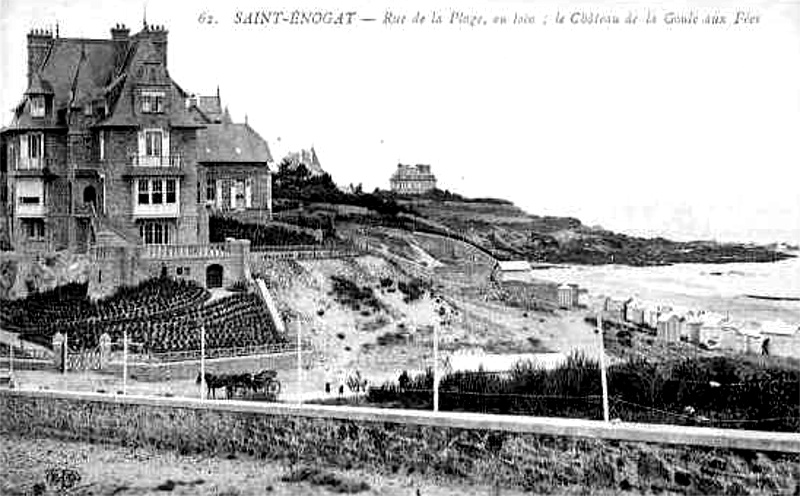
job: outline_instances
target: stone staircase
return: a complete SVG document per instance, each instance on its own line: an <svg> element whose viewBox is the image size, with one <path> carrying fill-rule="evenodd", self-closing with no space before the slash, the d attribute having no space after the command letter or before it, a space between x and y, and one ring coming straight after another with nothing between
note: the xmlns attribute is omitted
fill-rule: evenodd
<svg viewBox="0 0 800 496"><path fill-rule="evenodd" d="M111 220L104 216L100 216L94 207L92 207L91 225L94 236L95 244L99 246L118 246L138 243L138 240L131 240L129 235L112 224Z"/></svg>

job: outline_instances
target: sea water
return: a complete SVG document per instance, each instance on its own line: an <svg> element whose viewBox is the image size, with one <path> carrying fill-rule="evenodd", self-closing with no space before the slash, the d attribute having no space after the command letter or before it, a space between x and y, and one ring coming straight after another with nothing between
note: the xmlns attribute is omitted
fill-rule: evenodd
<svg viewBox="0 0 800 496"><path fill-rule="evenodd" d="M733 320L759 322L778 319L793 324L800 324L800 301L781 301L754 299L746 295L792 298L800 298L800 257L771 263L685 264L651 267L635 267L616 265L590 266L560 266L535 271L535 277L559 283L576 283L589 291L587 304L605 296L619 298L636 297L646 301L686 309L702 309L729 315Z"/></svg>

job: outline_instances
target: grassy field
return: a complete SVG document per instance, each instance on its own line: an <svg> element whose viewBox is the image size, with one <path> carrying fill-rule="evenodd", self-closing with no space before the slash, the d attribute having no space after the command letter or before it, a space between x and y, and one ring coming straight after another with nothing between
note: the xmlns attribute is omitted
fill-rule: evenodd
<svg viewBox="0 0 800 496"><path fill-rule="evenodd" d="M275 462L247 459L183 456L172 452L42 439L28 439L0 436L0 494L7 496L68 494L73 495L213 495L218 496L273 495L295 495L318 496L334 494L351 494L401 496L511 495L531 494L517 490L430 479L409 473L377 474L361 470L348 470L306 465L290 466ZM556 489L553 494L587 494L581 486ZM628 491L606 491L592 494L642 494ZM72 484L71 492L58 490Z"/></svg>

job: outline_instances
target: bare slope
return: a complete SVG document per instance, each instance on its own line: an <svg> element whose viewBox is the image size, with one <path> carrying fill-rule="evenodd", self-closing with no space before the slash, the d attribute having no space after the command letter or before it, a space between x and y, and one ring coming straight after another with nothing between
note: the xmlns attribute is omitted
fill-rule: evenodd
<svg viewBox="0 0 800 496"><path fill-rule="evenodd" d="M423 370L432 365L432 325L440 320L441 307L453 317L453 324L442 328L441 339L443 353L464 348L482 348L488 351L513 353L551 350L569 352L576 349L593 354L597 344L590 329L579 314L526 312L464 295L458 295L443 288L423 294L417 301L410 301L399 286L415 284L414 280L392 263L378 256L371 255L341 260L281 261L272 263L264 274L282 314L301 323L303 337L312 341L316 352L315 360L307 378L323 388L326 381L336 384L349 373L357 369L372 383L393 379L403 370ZM350 293L342 289L342 280L349 281Z"/></svg>

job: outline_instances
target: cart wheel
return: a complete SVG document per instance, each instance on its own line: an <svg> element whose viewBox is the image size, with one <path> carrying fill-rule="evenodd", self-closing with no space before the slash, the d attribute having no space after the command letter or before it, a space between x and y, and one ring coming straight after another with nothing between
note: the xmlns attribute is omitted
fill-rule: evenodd
<svg viewBox="0 0 800 496"><path fill-rule="evenodd" d="M278 381L274 380L270 380L267 384L266 388L267 392L271 395L276 396L280 393L281 389L281 383Z"/></svg>

